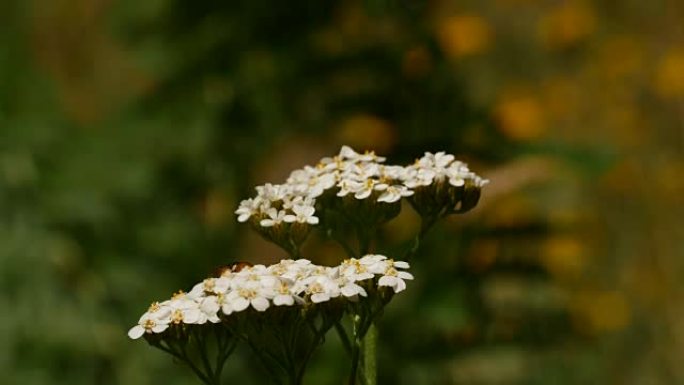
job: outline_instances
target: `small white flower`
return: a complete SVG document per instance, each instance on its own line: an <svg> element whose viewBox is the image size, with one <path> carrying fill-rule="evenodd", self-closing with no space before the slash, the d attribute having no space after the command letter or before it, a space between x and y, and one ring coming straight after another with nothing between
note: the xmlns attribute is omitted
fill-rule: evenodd
<svg viewBox="0 0 684 385"><path fill-rule="evenodd" d="M353 282L356 282L364 280L373 278L374 274L368 270L367 265L364 264L359 260L353 258L348 260L343 261L339 268L339 275Z"/></svg>
<svg viewBox="0 0 684 385"><path fill-rule="evenodd" d="M241 201L239 207L235 212L238 216L238 222L246 222L252 216L259 213L261 207L263 203L260 198L252 198Z"/></svg>
<svg viewBox="0 0 684 385"><path fill-rule="evenodd" d="M340 188L336 195L339 197L343 197L349 194L353 194L361 188L362 184L354 180L348 179L343 179L336 185Z"/></svg>
<svg viewBox="0 0 684 385"><path fill-rule="evenodd" d="M405 186L399 185L393 185L388 187L378 198L377 201L380 202L393 203L399 201L403 197L411 196L415 193Z"/></svg>
<svg viewBox="0 0 684 385"><path fill-rule="evenodd" d="M169 307L162 305L155 301L149 308L140 318L137 325L130 329L128 333L129 338L133 339L137 339L146 333L162 333L169 327L171 310Z"/></svg>
<svg viewBox="0 0 684 385"><path fill-rule="evenodd" d="M396 264L395 262L394 266L390 266L384 273L384 275L380 278L378 282L378 286L387 286L392 288L396 294L406 289L406 284L403 280L412 280L413 276L409 273L404 271L399 271L395 268ZM403 261L402 265L406 263Z"/></svg>
<svg viewBox="0 0 684 385"><path fill-rule="evenodd" d="M292 207L294 215L290 214L284 216L283 221L290 223L297 222L302 223L306 223L312 225L316 225L319 221L318 217L314 216L315 210L313 206L300 205L296 205Z"/></svg>
<svg viewBox="0 0 684 385"><path fill-rule="evenodd" d="M449 183L453 186L458 187L465 185L465 179L470 179L473 174L469 171L468 167L463 163L458 161L454 161L446 170L446 175L449 179Z"/></svg>
<svg viewBox="0 0 684 385"><path fill-rule="evenodd" d="M359 263L364 266L367 271L376 275L383 274L387 270L388 264L387 258L385 256L377 254L371 254L363 257L359 259Z"/></svg>
<svg viewBox="0 0 684 385"><path fill-rule="evenodd" d="M294 294L291 280L282 279L278 281L278 282L275 288L275 295L272 300L274 305L279 306L291 306L295 304L295 302L299 303L301 302L301 298Z"/></svg>
<svg viewBox="0 0 684 385"><path fill-rule="evenodd" d="M316 275L305 280L304 283L306 286L305 293L310 295L311 302L316 303L320 303L328 301L332 298L338 297L340 293L338 284L331 278L325 275Z"/></svg>
<svg viewBox="0 0 684 385"><path fill-rule="evenodd" d="M381 185L376 187L377 181L371 179L367 179L359 185L357 190L354 193L354 197L360 200L368 198L372 193L372 192L376 190L380 190L386 188L387 184L379 184Z"/></svg>
<svg viewBox="0 0 684 385"><path fill-rule="evenodd" d="M227 300L230 304L231 308L233 312L239 312L244 310L251 305L256 310L262 312L266 310L269 306L269 301L267 297L266 292L259 282L255 281L247 281L240 287L227 294Z"/></svg>
<svg viewBox="0 0 684 385"><path fill-rule="evenodd" d="M340 288L340 292L342 296L352 299L356 299L360 295L366 298L367 294L365 289L351 280L342 277L338 279L338 285Z"/></svg>
<svg viewBox="0 0 684 385"><path fill-rule="evenodd" d="M207 322L216 323L220 322L220 319L217 314L221 307L218 300L218 297L213 295L203 298L199 305L200 312L200 318L197 323L202 324Z"/></svg>
<svg viewBox="0 0 684 385"><path fill-rule="evenodd" d="M432 160L434 167L439 168L443 168L447 167L450 163L454 161L455 157L454 156L450 154L446 154L445 152L438 152L432 156Z"/></svg>
<svg viewBox="0 0 684 385"><path fill-rule="evenodd" d="M278 210L274 208L270 208L266 213L268 217L260 221L260 225L263 227L272 227L278 225L283 222L286 215L285 211L281 210Z"/></svg>

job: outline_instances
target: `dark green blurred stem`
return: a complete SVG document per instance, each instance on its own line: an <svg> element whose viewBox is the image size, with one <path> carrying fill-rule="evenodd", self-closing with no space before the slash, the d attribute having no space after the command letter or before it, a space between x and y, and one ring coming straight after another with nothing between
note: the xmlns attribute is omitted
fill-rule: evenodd
<svg viewBox="0 0 684 385"><path fill-rule="evenodd" d="M361 330L360 330L362 318L358 315L354 315L352 318L352 329L353 341L351 347L351 365L348 385L356 385L357 381L359 365L360 357L360 348L361 344L360 335Z"/></svg>
<svg viewBox="0 0 684 385"><path fill-rule="evenodd" d="M168 347L165 346L158 342L152 345L170 354L176 358L180 361L186 363L196 375L204 384L209 385L214 385L211 378L199 369L192 361L188 356L185 348L184 344L178 344L178 347L166 340Z"/></svg>
<svg viewBox="0 0 684 385"><path fill-rule="evenodd" d="M360 359L360 345L359 341L355 341L352 347L351 364L352 364L349 377L349 385L357 385L358 367Z"/></svg>
<svg viewBox="0 0 684 385"><path fill-rule="evenodd" d="M343 325L342 325L339 321L335 323L335 328L339 336L343 346L346 352L347 352L350 356L352 352L352 348L351 343L345 329Z"/></svg>
<svg viewBox="0 0 684 385"><path fill-rule="evenodd" d="M411 247L407 251L404 255L403 260L408 262L416 254L420 247L421 242L425 236L429 231L435 225L437 221L443 217L443 215L435 215L427 217L421 217L421 227L419 232L415 236Z"/></svg>
<svg viewBox="0 0 684 385"><path fill-rule="evenodd" d="M365 385L377 385L377 344L378 334L376 325L374 323L370 325L362 342L363 360L363 372L362 372Z"/></svg>
<svg viewBox="0 0 684 385"><path fill-rule="evenodd" d="M203 334L201 330L195 328L195 336L200 356L205 372L207 376L211 381L212 385L220 385L220 380L217 379L209 361L208 356L208 348Z"/></svg>

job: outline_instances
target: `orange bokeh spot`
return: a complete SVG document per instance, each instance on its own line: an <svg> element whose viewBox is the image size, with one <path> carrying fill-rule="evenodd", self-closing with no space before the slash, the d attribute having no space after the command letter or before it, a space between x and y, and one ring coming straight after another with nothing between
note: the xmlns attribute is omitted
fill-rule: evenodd
<svg viewBox="0 0 684 385"><path fill-rule="evenodd" d="M593 9L589 6L585 4L577 2L567 2L555 8L541 18L538 27L538 31L543 43L549 48L564 48L572 45L582 40L592 34L596 27L596 17Z"/></svg>
<svg viewBox="0 0 684 385"><path fill-rule="evenodd" d="M522 141L532 140L540 138L545 132L545 114L538 98L531 93L514 91L515 92L505 92L496 106L494 112L494 116L500 131L510 139Z"/></svg>
<svg viewBox="0 0 684 385"><path fill-rule="evenodd" d="M655 85L655 90L661 97L668 98L675 98L684 97L684 48L679 48L669 51L660 61L656 69Z"/></svg>
<svg viewBox="0 0 684 385"><path fill-rule="evenodd" d="M468 14L453 16L445 19L437 26L437 36L440 46L447 56L455 58L477 54L484 52L489 48L491 37L491 30L489 25L486 20L477 15Z"/></svg>
<svg viewBox="0 0 684 385"><path fill-rule="evenodd" d="M380 153L385 153L389 151L396 141L396 134L393 126L388 122L376 116L367 114L359 114L346 118L340 125L338 131L338 137L341 143L345 143L357 149L365 149L374 150Z"/></svg>

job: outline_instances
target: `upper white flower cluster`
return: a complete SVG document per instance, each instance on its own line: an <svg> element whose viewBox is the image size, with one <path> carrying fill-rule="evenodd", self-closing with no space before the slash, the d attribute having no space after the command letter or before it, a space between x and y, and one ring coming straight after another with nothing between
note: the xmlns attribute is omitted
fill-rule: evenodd
<svg viewBox="0 0 684 385"><path fill-rule="evenodd" d="M456 187L463 186L468 180L473 186L481 187L489 182L469 170L465 163L455 160L455 156L442 152L434 153L426 152L424 156L410 166L384 165L385 158L378 156L373 152L358 153L344 145L337 156L322 158L316 166L309 166L293 171L284 184L267 184L256 187L257 196L242 201L236 211L239 222L246 222L251 218L263 227L271 227L283 223L302 223L314 225L320 221L315 214L315 200L328 190L335 188L337 197L352 196L356 199L363 200L371 197L378 202L392 203L413 195L415 189L444 182Z"/></svg>
<svg viewBox="0 0 684 385"><path fill-rule="evenodd" d="M289 259L270 266L258 265L245 267L238 271L225 270L220 277L208 278L194 286L188 293L180 292L176 294L169 300L153 303L141 317L137 325L128 331L129 338L136 339L147 333L162 333L173 324L194 324L219 323L221 314L226 316L243 311L250 307L260 312L266 311L270 306L290 306L322 303L337 298L354 301L358 300L358 296L368 296L365 287L388 287L396 293L403 291L406 287L404 280L414 279L411 274L402 270L410 268L408 263L389 259L381 255L367 255L359 259L347 259L338 266L330 267L316 265L305 259L293 260Z"/></svg>

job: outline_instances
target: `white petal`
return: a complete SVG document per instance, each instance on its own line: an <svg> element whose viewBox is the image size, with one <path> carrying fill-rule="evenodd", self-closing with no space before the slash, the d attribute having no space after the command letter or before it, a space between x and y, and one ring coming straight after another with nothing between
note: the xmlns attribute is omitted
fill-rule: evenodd
<svg viewBox="0 0 684 385"><path fill-rule="evenodd" d="M406 286L405 282L401 279L397 279L396 282L396 286L395 284L394 289L395 293L398 293L406 289Z"/></svg>
<svg viewBox="0 0 684 385"><path fill-rule="evenodd" d="M395 268L407 269L411 267L410 266L407 262L401 261L394 261L393 265L394 265Z"/></svg>
<svg viewBox="0 0 684 385"><path fill-rule="evenodd" d="M296 216L290 214L283 216L283 221L287 223L292 223L296 221Z"/></svg>
<svg viewBox="0 0 684 385"><path fill-rule="evenodd" d="M343 296L348 297L352 297L358 294L358 290L353 286L357 286L355 285L348 284L341 288L341 292Z"/></svg>
<svg viewBox="0 0 684 385"><path fill-rule="evenodd" d="M269 301L266 299L262 297L257 297L253 299L252 298L251 303L252 307L256 310L261 312L266 310L269 306Z"/></svg>
<svg viewBox="0 0 684 385"><path fill-rule="evenodd" d="M199 309L190 309L183 312L183 323L190 324L198 323L201 319L201 313Z"/></svg>
<svg viewBox="0 0 684 385"><path fill-rule="evenodd" d="M327 301L331 298L330 297L328 294L324 293L316 293L311 296L311 301L314 303L319 303Z"/></svg>
<svg viewBox="0 0 684 385"><path fill-rule="evenodd" d="M279 306L290 306L294 304L294 300L292 296L288 295L277 295L273 300L274 305Z"/></svg>
<svg viewBox="0 0 684 385"><path fill-rule="evenodd" d="M403 271L399 271L397 275L399 278L403 279L412 280L414 279L413 275L407 272Z"/></svg>
<svg viewBox="0 0 684 385"><path fill-rule="evenodd" d="M371 194L371 190L370 189L366 189L361 191L360 191L355 194L355 198L360 200L368 198Z"/></svg>
<svg viewBox="0 0 684 385"><path fill-rule="evenodd" d="M133 339L137 339L141 337L145 332L145 330L142 326L138 325L136 325L128 331L128 334L129 338Z"/></svg>
<svg viewBox="0 0 684 385"><path fill-rule="evenodd" d="M393 287L396 283L396 278L392 276L383 276L379 279L378 284L378 286L388 286Z"/></svg>
<svg viewBox="0 0 684 385"><path fill-rule="evenodd" d="M232 308L234 312L239 312L245 310L249 305L250 304L248 300L244 298L240 297L239 297L232 301Z"/></svg>
<svg viewBox="0 0 684 385"><path fill-rule="evenodd" d="M167 329L168 329L169 325L170 324L156 324L152 329L153 332L156 333L161 333Z"/></svg>
<svg viewBox="0 0 684 385"><path fill-rule="evenodd" d="M452 186L459 187L464 185L465 183L463 179L461 178L451 178L450 177L449 182Z"/></svg>
<svg viewBox="0 0 684 385"><path fill-rule="evenodd" d="M209 314L215 314L219 309L219 305L215 296L211 296L213 297L208 297L204 300L202 302L200 308L204 313Z"/></svg>

